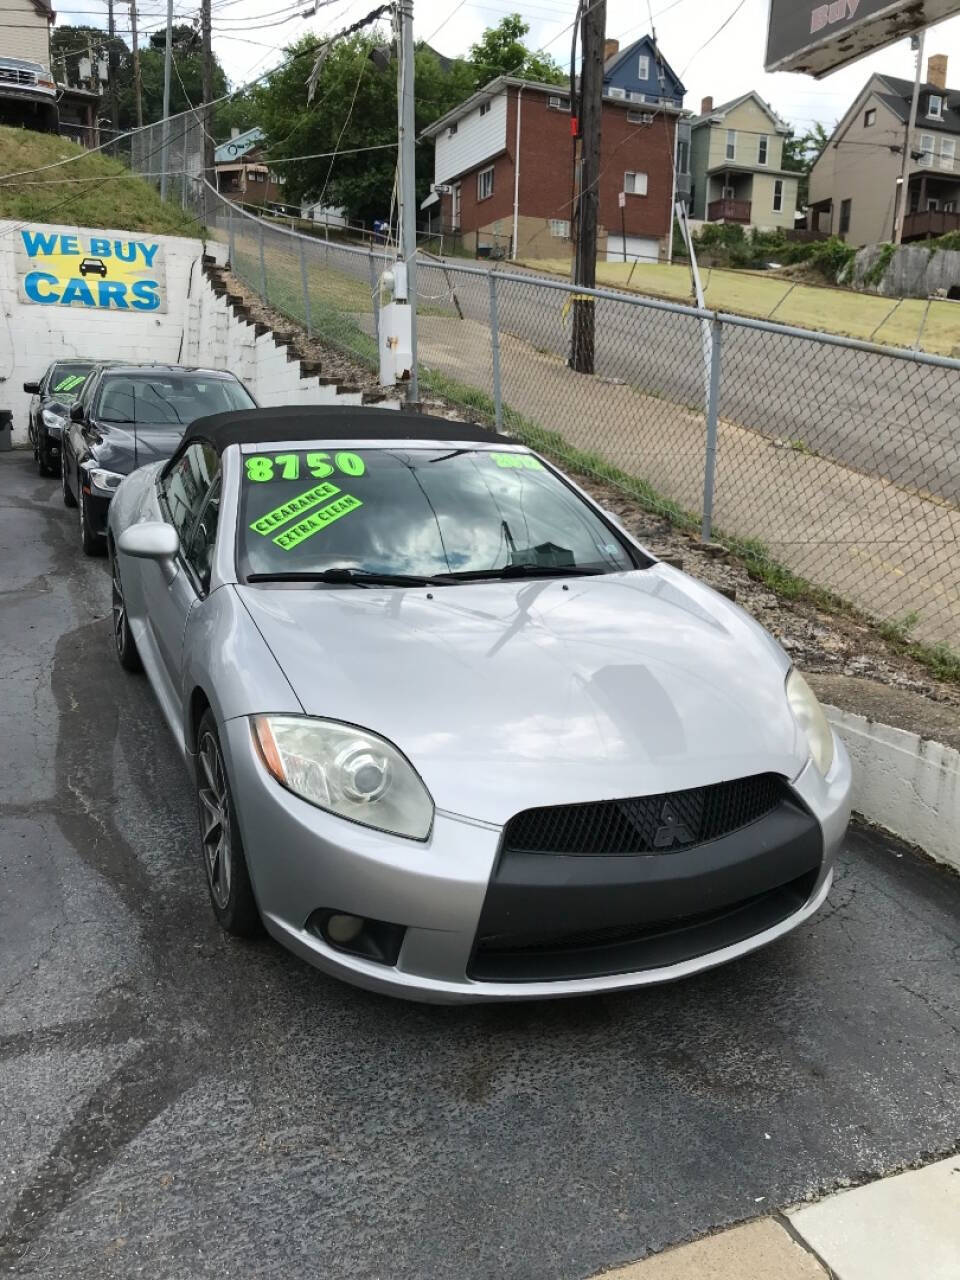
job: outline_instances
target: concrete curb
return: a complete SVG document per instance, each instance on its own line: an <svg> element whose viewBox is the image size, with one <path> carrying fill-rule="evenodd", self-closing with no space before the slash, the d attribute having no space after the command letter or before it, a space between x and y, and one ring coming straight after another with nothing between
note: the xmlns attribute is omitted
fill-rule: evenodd
<svg viewBox="0 0 960 1280"><path fill-rule="evenodd" d="M824 705L824 712L850 753L854 772L853 809L863 817L924 850L928 855L960 871L960 751L942 744L831 705Z"/></svg>

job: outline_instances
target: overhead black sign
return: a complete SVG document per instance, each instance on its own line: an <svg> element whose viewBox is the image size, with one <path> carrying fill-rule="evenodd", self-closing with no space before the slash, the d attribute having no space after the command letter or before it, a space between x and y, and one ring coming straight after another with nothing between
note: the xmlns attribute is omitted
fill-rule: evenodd
<svg viewBox="0 0 960 1280"><path fill-rule="evenodd" d="M960 0L798 0L771 0L765 69L798 71L821 77L877 49L960 11Z"/></svg>

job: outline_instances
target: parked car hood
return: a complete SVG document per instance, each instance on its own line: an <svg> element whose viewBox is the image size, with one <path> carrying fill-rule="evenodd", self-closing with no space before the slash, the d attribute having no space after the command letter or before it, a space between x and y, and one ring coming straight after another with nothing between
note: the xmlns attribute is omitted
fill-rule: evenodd
<svg viewBox="0 0 960 1280"><path fill-rule="evenodd" d="M180 444L185 427L170 428L153 426L141 427L122 425L111 425L108 431L103 432L100 442L92 448L97 465L124 475L149 463L170 458Z"/></svg>
<svg viewBox="0 0 960 1280"><path fill-rule="evenodd" d="M427 590L336 589L284 590L239 586L240 595L307 713L366 726L394 742L418 769L439 808L497 824L526 807L664 792L770 771L792 778L802 769L808 754L784 696L787 656L753 620L727 600L667 566L582 579L488 582Z"/></svg>

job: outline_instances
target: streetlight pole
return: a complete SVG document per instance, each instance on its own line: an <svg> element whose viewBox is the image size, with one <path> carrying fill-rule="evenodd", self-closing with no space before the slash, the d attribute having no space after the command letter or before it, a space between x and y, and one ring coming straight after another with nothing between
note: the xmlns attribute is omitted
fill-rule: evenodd
<svg viewBox="0 0 960 1280"><path fill-rule="evenodd" d="M169 156L169 124L172 57L173 0L167 0L166 33L164 69L163 110L160 193L162 199L166 199L168 182L167 175Z"/></svg>
<svg viewBox="0 0 960 1280"><path fill-rule="evenodd" d="M398 204L401 257L406 266L408 303L410 310L411 361L408 398L412 403L419 400L417 349L416 197L415 176L415 134L413 0L398 0L397 12L400 59L398 72L399 186Z"/></svg>
<svg viewBox="0 0 960 1280"><path fill-rule="evenodd" d="M909 172L911 161L912 141L915 130L922 73L925 31L921 30L916 40L916 72L910 113L904 141L901 169L898 208L894 237L895 244L899 246L902 242L904 223L908 207Z"/></svg>

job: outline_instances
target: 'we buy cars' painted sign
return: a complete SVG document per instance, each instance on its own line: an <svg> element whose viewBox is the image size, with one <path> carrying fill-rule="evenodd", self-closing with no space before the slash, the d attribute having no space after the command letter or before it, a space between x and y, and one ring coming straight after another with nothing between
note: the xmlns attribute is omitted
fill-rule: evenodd
<svg viewBox="0 0 960 1280"><path fill-rule="evenodd" d="M20 300L27 303L138 312L165 312L167 308L163 247L156 241L71 234L24 228L20 231L17 246L17 268Z"/></svg>

